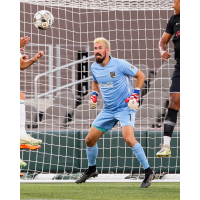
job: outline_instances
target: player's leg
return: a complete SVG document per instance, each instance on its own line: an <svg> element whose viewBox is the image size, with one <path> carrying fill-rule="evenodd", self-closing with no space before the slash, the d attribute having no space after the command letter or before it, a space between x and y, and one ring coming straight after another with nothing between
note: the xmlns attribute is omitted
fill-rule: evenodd
<svg viewBox="0 0 200 200"><path fill-rule="evenodd" d="M88 134L85 139L86 145L86 150L88 162L89 167L89 171L93 172L96 171L96 160L98 153L98 149L97 142L99 138L103 135L105 131L107 131L108 130L102 131L104 130L97 128L99 127L95 127L95 125L92 125L90 130Z"/></svg>
<svg viewBox="0 0 200 200"><path fill-rule="evenodd" d="M177 117L180 106L180 72L177 72L177 70L175 70L174 74L179 73L178 75L173 77L172 80L172 82L170 88L170 99L167 113L165 117L164 126L164 141L160 151L156 153L157 157L171 157L171 155L170 144L173 131L177 121Z"/></svg>
<svg viewBox="0 0 200 200"><path fill-rule="evenodd" d="M97 142L100 137L106 132L109 130L113 129L112 128L116 123L116 121L111 113L108 113L104 111L102 111L97 117L93 123L88 134L85 139L86 145L86 150L88 162L88 167L87 171L83 173L83 174L80 178L76 180L76 183L81 183L85 182L88 178L98 176L98 172L96 169L96 160L98 153L98 149Z"/></svg>
<svg viewBox="0 0 200 200"><path fill-rule="evenodd" d="M98 149L97 142L100 137L104 134L104 132L103 130L98 128L98 127L91 126L90 130L85 140L86 144L86 151L88 162L88 169L84 172L80 178L76 180L76 183L81 183L85 182L88 178L93 177L94 177L98 176L98 172L96 169L96 160L98 153ZM106 129L105 131L107 131Z"/></svg>
<svg viewBox="0 0 200 200"><path fill-rule="evenodd" d="M136 110L132 110L128 107L127 106L126 110L120 112L115 115L115 116L120 122L122 129L122 134L125 141L131 148L131 149L143 167L145 172L145 178L142 183L140 187L144 188L148 187L151 183L151 182L155 177L154 173L153 172L150 167L148 162L144 151L142 147L138 141L136 139L134 133L134 126Z"/></svg>
<svg viewBox="0 0 200 200"><path fill-rule="evenodd" d="M101 112L94 121L88 134L85 139L87 151L87 155L89 167L95 166L95 168L96 168L96 158L98 153L98 149L97 142L100 137L106 132L109 130L111 130L114 125L115 125L117 121L114 118L113 114L104 110L101 111ZM93 170L97 170L95 169L93 169Z"/></svg>
<svg viewBox="0 0 200 200"><path fill-rule="evenodd" d="M26 144L37 145L41 144L42 142L42 140L35 139L31 137L31 136L26 133L25 126L26 115L25 110L25 94L20 91L20 145L22 145L22 146Z"/></svg>
<svg viewBox="0 0 200 200"><path fill-rule="evenodd" d="M147 168L151 168L150 167L146 158L146 156L142 147L139 142L138 143L136 139L135 138L134 133L134 129L133 127L129 125L130 126L123 126L122 129L122 134L125 141L131 148L133 152L138 159L142 166L143 166L144 170L149 169Z"/></svg>
<svg viewBox="0 0 200 200"><path fill-rule="evenodd" d="M150 186L151 182L155 177L155 175L153 171L151 169L148 162L144 151L142 147L139 142L135 139L134 133L134 129L133 127L129 125L130 126L123 126L122 129L122 134L125 141L131 148L131 149L143 167L145 172L145 178L142 182L140 187L143 188L148 188L146 187Z"/></svg>

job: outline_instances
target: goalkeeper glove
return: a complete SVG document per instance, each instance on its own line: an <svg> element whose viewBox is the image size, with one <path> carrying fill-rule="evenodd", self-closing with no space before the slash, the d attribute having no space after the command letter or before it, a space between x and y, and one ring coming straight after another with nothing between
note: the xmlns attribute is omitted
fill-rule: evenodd
<svg viewBox="0 0 200 200"><path fill-rule="evenodd" d="M98 92L97 91L93 91L92 95L89 101L89 106L92 110L93 109L97 107L97 100Z"/></svg>
<svg viewBox="0 0 200 200"><path fill-rule="evenodd" d="M128 106L129 108L135 110L133 109L138 109L139 105L138 98L139 98L140 90L141 89L137 88L134 90L134 92L130 97L125 100L126 103L128 103Z"/></svg>

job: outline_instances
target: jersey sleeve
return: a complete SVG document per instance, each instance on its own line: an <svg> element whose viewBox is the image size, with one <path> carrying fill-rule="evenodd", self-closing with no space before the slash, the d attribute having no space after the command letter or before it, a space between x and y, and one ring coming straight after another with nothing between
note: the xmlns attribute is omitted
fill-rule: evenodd
<svg viewBox="0 0 200 200"><path fill-rule="evenodd" d="M120 64L120 69L123 74L128 75L133 77L137 74L138 68L126 61L126 60L121 59L119 60Z"/></svg>
<svg viewBox="0 0 200 200"><path fill-rule="evenodd" d="M170 34L173 35L174 33L173 26L173 22L174 16L172 16L169 21L167 25L166 30L165 32Z"/></svg>
<svg viewBox="0 0 200 200"><path fill-rule="evenodd" d="M92 67L91 66L91 71L93 78L93 79L96 83L97 81L94 74L93 73Z"/></svg>

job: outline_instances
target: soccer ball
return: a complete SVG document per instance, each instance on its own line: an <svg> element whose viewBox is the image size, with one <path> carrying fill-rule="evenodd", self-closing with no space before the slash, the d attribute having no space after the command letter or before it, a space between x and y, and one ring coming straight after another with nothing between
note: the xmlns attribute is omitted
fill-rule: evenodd
<svg viewBox="0 0 200 200"><path fill-rule="evenodd" d="M52 27L52 26L54 22L54 18L53 16L49 11L45 10L41 10L37 12L34 16L33 22L34 22L35 27L42 30L46 30Z"/></svg>

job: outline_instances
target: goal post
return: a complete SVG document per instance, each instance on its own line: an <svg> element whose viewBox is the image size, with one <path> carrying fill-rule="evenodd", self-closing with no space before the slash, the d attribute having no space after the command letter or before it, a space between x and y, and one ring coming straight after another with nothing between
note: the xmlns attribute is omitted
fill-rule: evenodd
<svg viewBox="0 0 200 200"><path fill-rule="evenodd" d="M94 39L98 37L105 37L111 44L111 56L126 60L140 69L146 77L142 90L140 100L140 106L137 112L135 124L135 136L143 147L151 168L156 171L158 180L169 181L179 180L180 168L180 111L179 113L176 127L172 136L171 148L172 158L157 158L155 153L161 149L159 145L163 142L164 118L169 101L169 93L170 79L173 72L175 62L172 57L168 63L162 62L158 49L158 43L165 30L168 21L174 13L172 8L173 0L71 0L20 0L20 33L23 37L27 35L31 37L31 43L25 48L24 54L31 57L40 50L44 51L44 55L36 64L20 73L20 89L26 96L26 131L36 138L40 138L43 142L40 149L34 151L26 150L20 150L20 158L26 162L27 166L21 169L25 175L20 180L32 179L41 181L47 177L52 180L75 180L88 166L86 151L85 138L92 123L103 107L103 101L100 93L98 100L98 109L89 109L88 103L92 90L91 65L94 61L93 44ZM122 181L128 180L139 181L144 177L143 168L123 139L120 127L118 123L114 128L103 135L98 142L99 151L97 159L97 168L100 173L100 181L107 179L116 181L115 177ZM54 15L54 23L52 27L45 31L37 29L33 23L33 15L40 10L48 10ZM168 52L174 52L171 40L168 46ZM136 82L134 78L130 77L133 88Z"/></svg>

